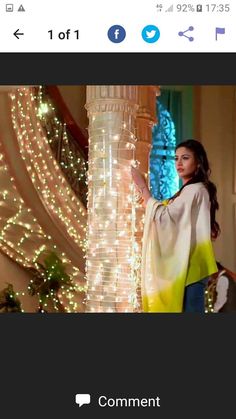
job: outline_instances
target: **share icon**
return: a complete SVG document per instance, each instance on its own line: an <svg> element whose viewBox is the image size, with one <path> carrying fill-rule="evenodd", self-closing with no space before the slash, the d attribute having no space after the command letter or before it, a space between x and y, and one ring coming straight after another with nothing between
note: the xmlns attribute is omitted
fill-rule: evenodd
<svg viewBox="0 0 236 419"><path fill-rule="evenodd" d="M187 30L178 32L179 37L180 36L183 36L189 39L190 42L194 41L194 38L192 36L188 36L187 37L186 32L191 31L195 30L194 29L194 28L193 26L189 26L189 28Z"/></svg>

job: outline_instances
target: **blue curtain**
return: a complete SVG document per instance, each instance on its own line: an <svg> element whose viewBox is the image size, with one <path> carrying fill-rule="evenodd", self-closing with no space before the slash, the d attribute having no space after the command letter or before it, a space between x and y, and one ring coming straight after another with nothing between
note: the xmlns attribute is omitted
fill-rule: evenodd
<svg viewBox="0 0 236 419"><path fill-rule="evenodd" d="M162 90L161 96L157 98L157 111L158 123L153 128L153 138L152 147L150 155L150 185L152 194L156 199L161 200L171 197L180 188L179 178L175 169L175 161L174 163L175 149L176 145L182 140L182 92L167 90Z"/></svg>

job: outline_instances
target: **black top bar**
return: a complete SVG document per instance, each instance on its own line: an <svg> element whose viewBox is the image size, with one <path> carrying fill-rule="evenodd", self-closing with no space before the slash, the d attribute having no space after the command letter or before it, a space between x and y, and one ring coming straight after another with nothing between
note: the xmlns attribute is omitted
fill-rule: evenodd
<svg viewBox="0 0 236 419"><path fill-rule="evenodd" d="M0 84L118 84L213 84L236 84L236 53L0 53Z"/></svg>

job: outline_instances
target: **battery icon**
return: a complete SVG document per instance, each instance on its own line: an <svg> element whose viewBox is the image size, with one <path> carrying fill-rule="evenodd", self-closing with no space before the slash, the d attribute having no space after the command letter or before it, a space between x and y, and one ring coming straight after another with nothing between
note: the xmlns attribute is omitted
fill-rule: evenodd
<svg viewBox="0 0 236 419"><path fill-rule="evenodd" d="M202 5L197 5L196 8L197 13L198 12L202 12Z"/></svg>

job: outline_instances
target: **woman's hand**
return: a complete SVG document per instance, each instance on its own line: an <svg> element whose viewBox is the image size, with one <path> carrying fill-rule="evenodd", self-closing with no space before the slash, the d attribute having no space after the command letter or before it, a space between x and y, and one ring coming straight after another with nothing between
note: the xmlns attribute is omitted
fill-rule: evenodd
<svg viewBox="0 0 236 419"><path fill-rule="evenodd" d="M137 204L142 205L144 204L144 198L141 196L139 197L138 198L136 201Z"/></svg>
<svg viewBox="0 0 236 419"><path fill-rule="evenodd" d="M142 189L147 186L145 179L141 173L140 173L138 169L137 169L132 166L131 167L131 173L133 181L138 188L141 189Z"/></svg>
<svg viewBox="0 0 236 419"><path fill-rule="evenodd" d="M141 194L140 201L139 203L143 203L145 207L151 195L147 185L146 181L143 175L137 169L132 166L131 167L131 171L132 177L136 187Z"/></svg>

